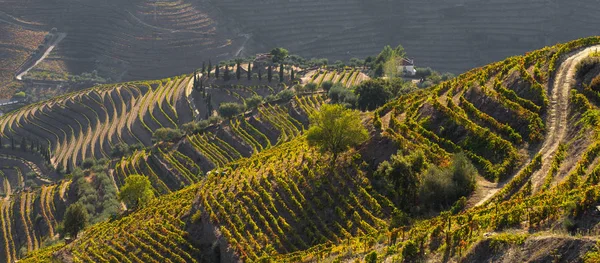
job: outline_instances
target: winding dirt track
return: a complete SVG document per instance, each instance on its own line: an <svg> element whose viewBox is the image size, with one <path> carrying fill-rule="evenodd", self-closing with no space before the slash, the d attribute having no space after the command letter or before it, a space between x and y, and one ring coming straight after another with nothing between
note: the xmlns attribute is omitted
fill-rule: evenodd
<svg viewBox="0 0 600 263"><path fill-rule="evenodd" d="M531 179L535 193L543 184L545 177L549 170L554 156L560 143L565 137L567 130L569 99L569 93L575 82L574 76L576 72L576 68L580 61L587 57L593 52L600 48L600 44L580 50L570 54L568 58L561 63L555 76L554 81L548 89L550 94L546 122L547 132L546 137L538 153L542 155L542 167L532 175ZM506 182L497 184L494 188L487 185L483 187L484 194L480 192L477 196L485 196L480 200L472 200L472 202L477 202L475 206L479 206L494 196L496 192L504 186ZM514 174L519 174L524 167L520 171Z"/></svg>
<svg viewBox="0 0 600 263"><path fill-rule="evenodd" d="M534 187L534 192L538 190L543 184L559 145L566 135L568 118L569 96L570 90L575 84L575 79L576 69L579 62L587 57L593 52L600 48L600 45L589 47L571 54L566 60L562 62L555 76L554 82L549 89L551 93L550 102L546 123L547 131L547 136L539 152L542 156L542 167L532 175L531 180Z"/></svg>

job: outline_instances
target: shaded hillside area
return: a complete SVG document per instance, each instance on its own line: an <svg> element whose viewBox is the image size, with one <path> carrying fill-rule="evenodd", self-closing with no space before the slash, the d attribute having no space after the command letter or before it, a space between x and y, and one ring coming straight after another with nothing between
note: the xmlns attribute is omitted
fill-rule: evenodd
<svg viewBox="0 0 600 263"><path fill-rule="evenodd" d="M24 23L34 23L37 27L48 31L54 27L69 35L45 61L30 73L38 77L59 78L66 74L77 75L95 70L103 77L116 81L152 79L181 74L199 66L200 61L229 59L237 55L244 56L266 51L275 46L281 46L307 58L326 57L332 62L339 59L347 60L353 57L363 58L376 53L384 46L402 44L415 60L418 66L429 66L439 71L459 73L516 54L593 34L598 25L595 15L599 11L596 0L585 0L574 3L567 1L515 1L511 0L475 1L369 1L352 0L284 2L262 1L250 4L238 0L214 1L165 0L161 1L136 0L132 1L37 1L2 0L0 10Z"/></svg>

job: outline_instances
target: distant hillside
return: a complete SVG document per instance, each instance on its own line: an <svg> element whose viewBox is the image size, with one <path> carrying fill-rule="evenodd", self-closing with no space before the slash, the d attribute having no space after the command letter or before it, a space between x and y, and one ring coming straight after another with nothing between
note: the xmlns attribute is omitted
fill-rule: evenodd
<svg viewBox="0 0 600 263"><path fill-rule="evenodd" d="M275 46L281 46L307 58L324 57L332 62L339 59L347 60L353 57L363 58L377 53L383 46L402 44L418 66L432 67L438 71L459 73L513 55L596 33L598 5L595 0L570 1L515 1L511 0L475 1L358 1L294 1L290 2L260 1L249 3L237 0L218 1L204 0L199 1L177 0L91 1L1 0L0 10L24 22L38 24L39 28L49 31L53 27L69 35L47 59L32 71L33 77L60 78L66 74L75 75L96 70L102 77L117 81L153 79L186 73L208 59L215 61L264 52ZM0 39L13 44L13 39Z"/></svg>
<svg viewBox="0 0 600 263"><path fill-rule="evenodd" d="M356 149L347 153L331 168L331 156L309 147L300 132L306 124L304 117L325 102L321 96L296 97L286 109L270 105L257 108L259 114L233 120L222 130L234 132L240 143L220 138L218 131L211 130L183 138L175 143L155 146L151 152L163 166L162 174L170 174L182 178L194 178L194 163L212 170L190 187L164 196L139 211L91 227L72 244L56 246L33 255L24 262L53 258L65 261L124 261L233 262L242 261L287 262L346 261L375 257L379 260L410 261L421 259L440 261L497 259L495 255L482 255L487 250L539 246L545 242L560 242L553 246L560 252L570 242L583 244L570 257L596 258L588 237L579 240L554 238L554 233L592 235L597 231L595 206L600 199L599 176L600 145L597 140L599 64L596 51L600 38L592 37L550 47L475 69L434 87L405 95L370 113L363 114L371 139ZM405 206L384 186L374 172L381 162L394 155L408 157L416 150L422 151L428 164L444 167L452 156L462 152L474 164L481 176L477 178L478 190L468 198L466 206L440 215L414 218L407 224L398 222L397 211ZM125 157L116 168L115 179L140 172L152 177L153 169L147 169L144 153ZM268 121L275 130L254 123ZM239 147L245 144L248 152L244 154ZM247 158L232 158L237 152ZM278 136L269 135L270 131L280 131ZM529 236L531 232L545 237ZM159 180L152 183L158 188Z"/></svg>

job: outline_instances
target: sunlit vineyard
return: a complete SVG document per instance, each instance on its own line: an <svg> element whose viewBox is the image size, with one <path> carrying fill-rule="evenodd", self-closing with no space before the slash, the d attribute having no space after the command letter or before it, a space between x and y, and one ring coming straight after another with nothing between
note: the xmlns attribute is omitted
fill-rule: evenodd
<svg viewBox="0 0 600 263"><path fill-rule="evenodd" d="M334 83L340 83L344 86L348 88L359 84L363 81L370 78L359 69L351 68L345 68L341 70L336 70L320 69L312 70L307 73L305 77L305 81L309 83L314 83L320 85L326 81L330 81Z"/></svg>
<svg viewBox="0 0 600 263"><path fill-rule="evenodd" d="M109 169L116 185L121 187L128 176L140 173L147 176L159 198L137 211L92 226L70 245L59 245L32 255L29 260L53 258L77 262L196 262L220 258L250 262L288 262L353 261L374 252L384 260L396 261L432 256L457 259L467 254L474 244L490 235L500 238L506 230L550 231L565 218L579 219L590 214L600 196L596 183L600 182L598 163L600 145L597 141L598 95L588 82L567 89L568 114L562 113L568 124L564 137L557 138L556 149L546 145L548 138L557 132L559 121L551 118L556 112L556 74L567 72L561 66L568 53L600 42L600 38L588 38L539 50L473 70L431 88L409 93L372 112L362 113L363 121L370 132L371 141L343 154L337 162L332 162L331 155L308 146L303 132L309 127L309 116L329 101L325 95L298 96L287 103L265 103L252 110L171 142L162 142L122 157ZM499 184L495 190L470 195L466 209L415 219L409 224L398 226L393 215L400 207L372 177L378 163L371 153L389 159L392 154L408 155L416 151L422 152L428 165L446 167L454 155L462 153L473 163L479 173L478 184ZM162 127L179 127L182 114L178 107L198 108L199 103L191 104L176 98L178 93L192 92L190 87L181 87L189 78L151 83L135 100L141 107L130 114L148 134ZM49 197L60 195L62 186L45 186L38 192L24 192L8 203L23 225L3 222L3 229L20 228L22 241L15 242L9 235L4 235L6 255L14 259L20 243L32 250L40 247L45 234L32 226L32 211L39 211L49 233L54 233L58 221ZM341 74L319 73L312 81L321 82L332 74L335 82L352 79L355 70ZM16 116L33 116L42 109L28 109ZM224 94L241 93L245 90L232 88ZM5 208L3 217L11 216L12 210Z"/></svg>

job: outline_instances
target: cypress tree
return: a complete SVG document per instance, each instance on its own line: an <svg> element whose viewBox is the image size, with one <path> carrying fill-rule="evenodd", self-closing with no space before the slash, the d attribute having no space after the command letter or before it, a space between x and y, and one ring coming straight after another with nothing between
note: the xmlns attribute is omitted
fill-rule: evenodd
<svg viewBox="0 0 600 263"><path fill-rule="evenodd" d="M226 65L223 78L224 81L228 81L230 80L230 76L229 67L230 66Z"/></svg>
<svg viewBox="0 0 600 263"><path fill-rule="evenodd" d="M193 83L193 89L196 90L197 90L198 81L197 74L197 70L194 70Z"/></svg>
<svg viewBox="0 0 600 263"><path fill-rule="evenodd" d="M220 74L219 73L219 65L216 65L215 68L215 79L219 80L218 79Z"/></svg>
<svg viewBox="0 0 600 263"><path fill-rule="evenodd" d="M212 64L210 59L209 62L208 67L207 78L210 78L210 74L212 70Z"/></svg>
<svg viewBox="0 0 600 263"><path fill-rule="evenodd" d="M280 63L279 78L280 82L283 82L284 80L284 67L283 62L281 65Z"/></svg>
<svg viewBox="0 0 600 263"><path fill-rule="evenodd" d="M206 70L205 63L203 60L201 73L203 73L204 74Z"/></svg>
<svg viewBox="0 0 600 263"><path fill-rule="evenodd" d="M295 78L295 73L293 68L291 68L290 77L290 81L293 82Z"/></svg>
<svg viewBox="0 0 600 263"><path fill-rule="evenodd" d="M237 80L240 80L241 76L241 66L239 61L237 64L236 72L236 76Z"/></svg>
<svg viewBox="0 0 600 263"><path fill-rule="evenodd" d="M262 69L259 69L258 73L258 77L259 81L262 81Z"/></svg>
<svg viewBox="0 0 600 263"><path fill-rule="evenodd" d="M247 74L247 79L250 80L251 80L251 75L252 69L251 62L248 63Z"/></svg>
<svg viewBox="0 0 600 263"><path fill-rule="evenodd" d="M268 79L268 82L271 82L272 80L272 66L269 66L268 69L268 77L267 75Z"/></svg>

